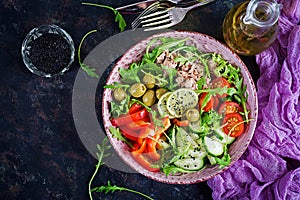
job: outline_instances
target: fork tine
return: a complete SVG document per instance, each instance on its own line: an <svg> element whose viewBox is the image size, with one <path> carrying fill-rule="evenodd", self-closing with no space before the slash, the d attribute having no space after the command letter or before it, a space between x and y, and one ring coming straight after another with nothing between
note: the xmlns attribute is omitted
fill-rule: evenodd
<svg viewBox="0 0 300 200"><path fill-rule="evenodd" d="M141 17L142 20L147 18L154 17L158 15L159 15L163 14L168 13L168 8L167 10L159 11L152 13L148 15L145 15Z"/></svg>
<svg viewBox="0 0 300 200"><path fill-rule="evenodd" d="M155 30L164 29L168 28L176 24L172 22L172 23L167 24L160 26L152 27L144 29L144 31L151 31Z"/></svg>
<svg viewBox="0 0 300 200"><path fill-rule="evenodd" d="M164 19L170 16L170 14L165 14L167 15L164 15L152 18L144 20L141 21L142 24L144 24L155 21L160 19Z"/></svg>
<svg viewBox="0 0 300 200"><path fill-rule="evenodd" d="M160 16L154 17L152 17L148 19L146 17L146 19L141 21L142 24L144 24L155 21L162 19L170 18L171 14L170 16L170 13L167 12L166 14Z"/></svg>
<svg viewBox="0 0 300 200"><path fill-rule="evenodd" d="M167 19L159 21L146 24L141 25L144 27L148 27L162 24L166 23L171 22L171 18L167 18Z"/></svg>
<svg viewBox="0 0 300 200"><path fill-rule="evenodd" d="M133 30L137 28L140 25L141 17L147 14L157 10L159 6L159 2L158 1L152 4L141 13L140 14L131 24Z"/></svg>

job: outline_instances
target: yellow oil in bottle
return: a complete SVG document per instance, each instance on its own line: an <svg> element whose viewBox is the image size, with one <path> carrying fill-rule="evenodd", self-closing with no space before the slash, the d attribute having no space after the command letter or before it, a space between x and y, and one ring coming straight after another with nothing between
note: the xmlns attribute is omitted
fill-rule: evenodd
<svg viewBox="0 0 300 200"><path fill-rule="evenodd" d="M267 6L269 4L261 4L262 0L259 4L255 6L255 10L247 8L250 1L243 2L233 7L227 14L224 20L223 25L223 36L225 41L230 48L238 54L251 56L259 53L266 49L275 41L277 34L277 24L278 16L270 16L270 14L279 15L279 10L277 14L276 12L271 13ZM248 17L250 20L246 24L244 17ZM252 11L254 13L245 13Z"/></svg>

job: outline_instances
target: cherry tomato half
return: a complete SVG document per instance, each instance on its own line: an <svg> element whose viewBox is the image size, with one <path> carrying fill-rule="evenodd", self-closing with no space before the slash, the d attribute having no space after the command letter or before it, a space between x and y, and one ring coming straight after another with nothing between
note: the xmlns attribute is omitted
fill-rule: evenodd
<svg viewBox="0 0 300 200"><path fill-rule="evenodd" d="M220 107L218 112L222 115L226 115L232 113L238 113L242 111L242 109L240 105L238 103L230 101L225 101L227 102L222 103Z"/></svg>
<svg viewBox="0 0 300 200"><path fill-rule="evenodd" d="M214 102L214 98L211 97L209 101L207 103L203 109L204 112L207 112L213 108ZM201 109L202 107L202 103L203 105L204 100L208 93L203 93L200 95L199 106Z"/></svg>
<svg viewBox="0 0 300 200"><path fill-rule="evenodd" d="M223 128L224 132L227 134L232 137L237 137L243 133L244 131L244 125L242 116L238 113L232 113L225 115L225 116L223 120L223 125L226 125Z"/></svg>
<svg viewBox="0 0 300 200"><path fill-rule="evenodd" d="M214 100L212 101L214 101L213 108L215 110L217 110L218 106L219 108L220 101L218 97L217 96L213 96Z"/></svg>
<svg viewBox="0 0 300 200"><path fill-rule="evenodd" d="M222 77L219 77L217 78L212 81L212 88L221 88L225 87L230 88L230 84L227 79L226 79ZM218 95L217 93L217 96L221 98L224 98L228 95L226 94Z"/></svg>

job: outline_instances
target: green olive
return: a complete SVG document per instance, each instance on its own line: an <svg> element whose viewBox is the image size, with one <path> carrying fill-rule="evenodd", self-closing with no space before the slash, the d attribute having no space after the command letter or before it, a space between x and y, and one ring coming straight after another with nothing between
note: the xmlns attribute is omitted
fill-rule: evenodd
<svg viewBox="0 0 300 200"><path fill-rule="evenodd" d="M155 103L156 99L155 96L155 92L153 90L149 90L143 95L142 99L144 104L150 107L151 106Z"/></svg>
<svg viewBox="0 0 300 200"><path fill-rule="evenodd" d="M192 109L188 109L186 112L186 116L187 120L191 122L195 122L199 120L200 116L199 114L199 110L198 110L194 108Z"/></svg>
<svg viewBox="0 0 300 200"><path fill-rule="evenodd" d="M167 91L168 93L168 90L163 88L160 88L156 90L156 95L157 99L160 99L162 95L166 93Z"/></svg>
<svg viewBox="0 0 300 200"><path fill-rule="evenodd" d="M113 94L116 101L121 101L125 99L126 97L126 93L122 88L118 88L116 89L115 89Z"/></svg>
<svg viewBox="0 0 300 200"><path fill-rule="evenodd" d="M155 85L155 81L154 77L148 74L146 74L143 78L143 82L146 86L148 89L152 89Z"/></svg>
<svg viewBox="0 0 300 200"><path fill-rule="evenodd" d="M141 83L136 83L131 86L129 91L132 96L136 98L138 98L144 95L147 89L145 85Z"/></svg>

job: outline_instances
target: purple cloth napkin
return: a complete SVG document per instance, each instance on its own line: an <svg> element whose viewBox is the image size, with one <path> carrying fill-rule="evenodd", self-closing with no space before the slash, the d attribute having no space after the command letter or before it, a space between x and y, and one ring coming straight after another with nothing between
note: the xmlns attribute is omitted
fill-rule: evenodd
<svg viewBox="0 0 300 200"><path fill-rule="evenodd" d="M284 199L296 199L300 200L300 96L300 26L298 25L300 20L300 0L278 0L283 6L279 20L279 33L276 42L268 49L256 56L256 61L260 68L261 77L257 82L259 110L257 127L252 141L248 148L239 161L236 162L233 166L223 173L208 181L208 185L213 189L213 199L261 199L265 200Z"/></svg>

